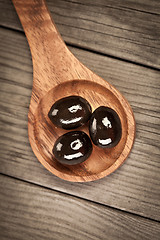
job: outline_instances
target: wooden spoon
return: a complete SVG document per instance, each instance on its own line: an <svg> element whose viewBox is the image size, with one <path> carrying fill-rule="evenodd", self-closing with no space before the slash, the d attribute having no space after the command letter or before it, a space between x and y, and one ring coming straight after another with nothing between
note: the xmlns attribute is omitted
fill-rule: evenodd
<svg viewBox="0 0 160 240"><path fill-rule="evenodd" d="M28 130L30 143L34 153L40 162L51 172L57 176L68 181L81 182L92 181L103 177L111 173L119 167L124 162L131 150L135 136L135 122L132 110L129 104L126 100L114 87L83 65L69 50L62 39L52 20L44 0L13 0L13 2L27 37L32 56L33 66L33 86L28 118ZM114 109L119 115L122 125L122 137L118 145L111 149L103 149L93 146L93 151L90 157L84 162L80 164L72 166L65 166L57 162L52 155L52 150L55 140L61 135L68 131L57 128L52 124L47 115L52 104L58 99L71 95L79 95L85 98L91 105L93 110L102 105L108 106ZM88 133L88 125L78 129Z"/></svg>

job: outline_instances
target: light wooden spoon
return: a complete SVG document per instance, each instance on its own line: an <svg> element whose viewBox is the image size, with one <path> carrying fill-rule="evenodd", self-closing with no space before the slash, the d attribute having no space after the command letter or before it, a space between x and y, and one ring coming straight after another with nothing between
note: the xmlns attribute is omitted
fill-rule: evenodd
<svg viewBox="0 0 160 240"><path fill-rule="evenodd" d="M125 161L131 150L135 136L135 122L132 110L125 98L111 85L86 67L71 53L63 41L54 24L49 13L44 0L13 0L13 2L27 37L32 56L33 66L33 86L28 118L28 130L30 143L34 153L40 162L51 172L57 176L68 181L81 182L92 181L103 177L111 173L115 170ZM47 115L52 104L58 99L71 95L79 95L87 99L91 105L93 110L102 105L111 107L118 113L122 124L122 137L118 145L111 149L101 149L95 146L91 155L86 161L80 164L72 166L65 166L57 162L52 155L52 150L55 140L61 135L68 131L57 128L52 124ZM78 129L88 133L88 125Z"/></svg>

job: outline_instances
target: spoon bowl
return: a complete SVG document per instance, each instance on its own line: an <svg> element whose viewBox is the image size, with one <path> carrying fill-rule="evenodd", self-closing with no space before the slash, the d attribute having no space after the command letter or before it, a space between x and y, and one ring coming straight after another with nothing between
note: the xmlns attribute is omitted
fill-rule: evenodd
<svg viewBox="0 0 160 240"><path fill-rule="evenodd" d="M119 167L124 162L131 150L135 136L135 122L132 110L128 102L114 87L83 65L68 49L59 34L50 16L44 1L36 0L29 0L26 2L19 0L12 0L15 6L29 42L32 56L33 66L33 86L28 118L28 129L30 144L37 158L50 172L63 179L70 181L79 182L92 181L103 177L111 173ZM93 111L100 106L106 106L115 110L118 114L120 118L122 126L122 136L120 141L114 148L108 149L103 149L93 145L93 150L91 155L85 162L71 166L67 166L60 163L55 159L52 153L53 146L58 137L69 131L55 127L48 117L48 113L53 103L60 99L72 95L77 95L83 97L90 103ZM76 129L86 132L89 136L88 124Z"/></svg>

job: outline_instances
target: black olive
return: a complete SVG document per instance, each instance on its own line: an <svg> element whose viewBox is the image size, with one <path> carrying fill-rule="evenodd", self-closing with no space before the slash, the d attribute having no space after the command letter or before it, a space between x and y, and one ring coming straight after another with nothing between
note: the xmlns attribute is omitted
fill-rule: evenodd
<svg viewBox="0 0 160 240"><path fill-rule="evenodd" d="M87 100L79 96L70 96L61 99L55 102L52 106L48 114L48 116L53 123L54 124L58 127L65 129L73 129L81 126L88 122L89 118L90 119L92 111L91 107Z"/></svg>
<svg viewBox="0 0 160 240"><path fill-rule="evenodd" d="M105 148L109 148L113 147L117 145L121 138L122 132L121 122L119 117L117 113L112 109L108 107L102 106L100 106L93 112L90 120L89 127L90 136L94 144L100 147Z"/></svg>
<svg viewBox="0 0 160 240"><path fill-rule="evenodd" d="M82 162L86 160L90 155L92 151L92 144L90 139L88 135L85 133L81 131L71 131L73 132L69 132L61 136L57 139L55 143L52 151L55 157L60 163L70 165L74 165Z"/></svg>

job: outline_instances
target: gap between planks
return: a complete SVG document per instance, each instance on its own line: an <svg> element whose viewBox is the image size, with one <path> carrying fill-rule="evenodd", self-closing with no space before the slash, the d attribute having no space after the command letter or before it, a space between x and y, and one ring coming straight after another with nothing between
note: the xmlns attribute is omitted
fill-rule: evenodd
<svg viewBox="0 0 160 240"><path fill-rule="evenodd" d="M85 50L83 51L90 52L95 54L99 54L99 55L113 59L124 62L134 64L138 66L139 66L149 69L157 71L160 71L160 68L158 67L148 65L138 62L127 59L120 57L119 57L105 53L104 53L99 50L100 51L87 47L78 45L78 44L66 41L65 42L67 46L72 48L76 48L80 50ZM23 35L24 37L25 35L25 34L23 30L19 29L15 29L10 27L4 26L0 26L3 30L4 29L11 31L17 32Z"/></svg>
<svg viewBox="0 0 160 240"><path fill-rule="evenodd" d="M124 5L123 7L124 0L123 2L123 0L119 1L113 0L109 0L105 3L107 3L107 5L95 4L93 4L93 1L89 1L92 3L88 4L88 6L96 6L94 7L100 6L104 6L104 7L106 6L114 9L118 9L122 10L124 9L129 10L142 12L151 14L160 15L158 11L158 9L154 9L153 8L151 12L151 9L149 7L151 7L151 5L148 7L146 5L146 10L141 9L141 6L139 5L139 8L135 8L135 2L137 5L138 3L138 2L136 3L135 1L131 1L127 3L126 3L125 1L125 7ZM83 5L87 5L81 2L83 1L77 2L79 1L67 0L58 0L62 2L64 1L72 3L77 3ZM144 3L147 3L147 1L150 5L149 0L145 1L142 0L141 2L139 1L140 4L142 2L143 2L143 6L144 8ZM134 4L134 7L132 7L126 6L126 4L130 3L128 4ZM154 0L154 4L155 3L157 2ZM160 9L160 4L159 7ZM157 12L155 11L157 10Z"/></svg>
<svg viewBox="0 0 160 240"><path fill-rule="evenodd" d="M134 213L123 210L118 208L103 204L103 203L96 202L92 200L88 199L78 196L74 195L70 193L64 192L59 190L53 189L49 187L33 182L28 181L23 179L18 178L14 176L8 175L0 172L0 175L8 178L14 179L18 181L19 181L36 186L42 188L43 188L50 191L62 194L63 195L70 196L68 197L73 197L78 200L78 199L88 202L88 203L92 203L98 206L98 205L101 206L105 207L109 209L116 210L114 211L125 213L123 214L128 214L128 215L137 217L149 220L155 222L160 223L160 221L158 220L157 220L147 217Z"/></svg>
<svg viewBox="0 0 160 240"><path fill-rule="evenodd" d="M159 40L160 36L158 16L153 13L151 18L147 13L150 9L155 10L155 5L157 12L160 6L156 1L144 1L142 0L137 2L131 1L125 3L122 1L103 1L95 3L89 0L83 1L54 1L48 0L47 3L53 17L65 41L69 44L90 49L98 52L107 54L107 56L118 57L119 59L126 60L148 66L154 67L158 70L160 68L158 56L159 50ZM17 29L22 29L12 4L9 0L1 3L3 11L0 21L2 25ZM134 10L138 5L139 11Z"/></svg>
<svg viewBox="0 0 160 240"><path fill-rule="evenodd" d="M67 240L72 239L79 240L84 239L97 240L101 239L124 240L132 239L130 240L151 240L149 239L159 240L159 236L160 232L159 223L151 220L146 219L116 210L90 202L60 193L38 186L9 177L0 175L1 188L0 203L1 207L0 209L1 219L0 223L1 231L1 240L13 239L17 240L24 239L32 239L37 240L41 239L54 240Z"/></svg>

